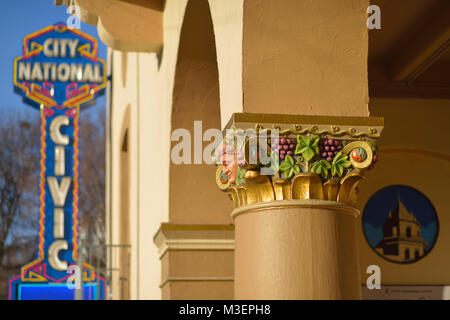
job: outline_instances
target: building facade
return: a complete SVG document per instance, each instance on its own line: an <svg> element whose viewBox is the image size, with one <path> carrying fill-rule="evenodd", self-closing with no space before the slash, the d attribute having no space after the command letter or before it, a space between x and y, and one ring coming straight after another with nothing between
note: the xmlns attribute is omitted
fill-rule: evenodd
<svg viewBox="0 0 450 320"><path fill-rule="evenodd" d="M449 265L450 219L446 213L449 207L450 150L446 140L450 133L447 122L450 116L448 32L448 1L416 1L412 3L360 0L319 0L314 2L299 0L75 0L56 3L79 5L81 20L98 27L100 39L109 47L108 60L112 80L109 87L107 158L107 237L109 244L126 245L108 256L109 265L114 271L111 292L114 299L214 299L253 298L326 299L361 299L361 286L366 284L368 265L379 265L382 284L450 285ZM337 139L355 140L357 135L375 128L380 160L359 185L359 175L350 186L346 198L313 196L313 190L323 190L311 177L300 184L308 191L297 196L293 192L265 200L263 190L257 188L252 202L249 180L258 178L247 173L247 187L235 190L245 190L247 203L236 192L235 204L216 184L216 166L194 158L195 148L205 148L210 140L202 134L209 128L225 129L231 118L231 124L252 127L261 123L291 125L309 129L335 127L337 132L324 133L324 138L334 139L340 129L347 131ZM361 212L371 195L379 189L394 184L409 185L422 191L432 202L439 217L440 234L433 250L426 258L404 267L381 258L367 243L362 229ZM174 164L170 155L181 140L174 132L184 128L192 137L190 163ZM397 236L420 233L420 227L401 205L394 212ZM369 5L381 7L381 29L369 30L367 24ZM409 252L409 259L414 259L416 247L424 251L424 242L420 241ZM241 123L233 114L244 114ZM405 253L404 243L395 246ZM274 179L268 190L276 189Z"/></svg>

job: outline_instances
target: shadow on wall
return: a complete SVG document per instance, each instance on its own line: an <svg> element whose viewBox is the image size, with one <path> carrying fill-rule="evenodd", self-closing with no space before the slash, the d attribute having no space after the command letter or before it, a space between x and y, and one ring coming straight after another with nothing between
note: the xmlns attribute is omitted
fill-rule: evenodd
<svg viewBox="0 0 450 320"><path fill-rule="evenodd" d="M193 130L194 121L201 120L203 133L207 128L221 128L218 68L216 54L214 33L208 0L197 0L188 2L180 38L180 42L173 95L172 124L172 132L178 128L186 128L194 137ZM222 193L218 189L215 182L215 175L216 169L214 165L198 164L183 164L177 165L170 163L170 182L169 219L170 223L195 224L231 224L230 213L232 209L232 202ZM171 149L180 142L176 141L171 144ZM191 155L194 155L193 146L191 146Z"/></svg>

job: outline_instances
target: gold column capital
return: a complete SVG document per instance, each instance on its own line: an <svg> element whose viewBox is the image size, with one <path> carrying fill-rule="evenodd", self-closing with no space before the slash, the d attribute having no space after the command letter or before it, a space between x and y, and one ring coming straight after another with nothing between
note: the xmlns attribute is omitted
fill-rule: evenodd
<svg viewBox="0 0 450 320"><path fill-rule="evenodd" d="M231 118L224 130L224 146L216 152L217 167L216 180L217 184L222 191L228 192L236 208L251 204L287 200L325 200L352 205L356 204L359 181L364 178L364 171L372 169L378 159L378 150L376 142L382 132L384 123L383 118L375 117L304 116L298 115L258 114L235 113Z"/></svg>

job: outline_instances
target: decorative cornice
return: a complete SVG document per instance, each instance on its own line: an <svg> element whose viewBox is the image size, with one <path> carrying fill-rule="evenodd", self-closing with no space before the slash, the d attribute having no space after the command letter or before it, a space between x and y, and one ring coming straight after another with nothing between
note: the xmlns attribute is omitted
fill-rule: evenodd
<svg viewBox="0 0 450 320"><path fill-rule="evenodd" d="M234 225L191 225L169 224L164 223L160 228L154 237L154 242L158 248L158 252L160 259L163 257L166 252L176 250L214 250L223 251L234 250Z"/></svg>
<svg viewBox="0 0 450 320"><path fill-rule="evenodd" d="M234 113L224 130L225 135L227 129L242 129L255 128L257 131L263 129L278 129L281 135L286 135L291 136L309 134L319 135L323 138L329 137L356 138L363 140L367 138L379 138L384 125L384 118L378 117L343 117L321 116L288 115L280 114L267 114L245 113Z"/></svg>
<svg viewBox="0 0 450 320"><path fill-rule="evenodd" d="M356 201L359 181L364 178L364 170L373 168L378 159L378 152L376 141L383 129L383 118L369 117L296 116L268 114L234 114L224 131L226 144L216 155L218 166L216 173L216 181L220 189L229 193L235 208L252 204L270 202L277 200L325 200L354 205Z"/></svg>
<svg viewBox="0 0 450 320"><path fill-rule="evenodd" d="M226 128L231 128L232 125L239 127L239 124L248 123L257 123L272 124L276 123L281 124L305 124L328 125L364 126L369 127L367 126L384 127L384 118L380 117L360 117L338 116L326 116L304 115L273 114L247 113L234 113L227 125Z"/></svg>
<svg viewBox="0 0 450 320"><path fill-rule="evenodd" d="M176 250L181 251L193 250L195 251L204 250L208 250L227 251L234 250L234 239L184 239L168 240L166 238L158 249L158 253L160 260L167 251L172 251Z"/></svg>

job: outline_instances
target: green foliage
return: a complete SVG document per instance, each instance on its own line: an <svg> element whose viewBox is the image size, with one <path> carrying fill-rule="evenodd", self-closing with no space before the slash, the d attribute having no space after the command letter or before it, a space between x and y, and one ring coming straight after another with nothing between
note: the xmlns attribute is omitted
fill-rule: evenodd
<svg viewBox="0 0 450 320"><path fill-rule="evenodd" d="M290 179L294 174L298 174L300 172L300 168L295 162L294 158L289 155L287 155L285 159L279 168L283 173L283 178L285 178Z"/></svg>
<svg viewBox="0 0 450 320"><path fill-rule="evenodd" d="M319 154L319 149L318 145L320 138L317 136L304 136L298 135L297 138L297 145L295 151L295 155L301 154L301 155L306 162L309 162L315 155Z"/></svg>
<svg viewBox="0 0 450 320"><path fill-rule="evenodd" d="M312 172L318 174L316 175L320 175L324 180L326 179L328 175L328 171L331 167L331 164L327 161L323 159L314 163L311 169L312 169Z"/></svg>
<svg viewBox="0 0 450 320"><path fill-rule="evenodd" d="M239 167L237 169L236 186L239 186L245 182L244 174L248 171L243 168Z"/></svg>
<svg viewBox="0 0 450 320"><path fill-rule="evenodd" d="M275 152L271 152L271 158L270 167L274 175L278 173L280 169L279 158L278 154Z"/></svg>
<svg viewBox="0 0 450 320"><path fill-rule="evenodd" d="M339 152L334 158L332 162L331 168L331 172L332 176L336 176L337 174L340 178L344 172L344 168L348 168L351 166L351 162L348 160L348 156L347 155L342 153L343 152Z"/></svg>
<svg viewBox="0 0 450 320"><path fill-rule="evenodd" d="M238 186L244 183L245 181L244 174L245 176L246 170L246 169L239 167L238 166L237 172L236 185Z"/></svg>
<svg viewBox="0 0 450 320"><path fill-rule="evenodd" d="M370 140L366 141L369 145L371 148L373 152L373 153L377 153L378 151L377 144L373 141Z"/></svg>

